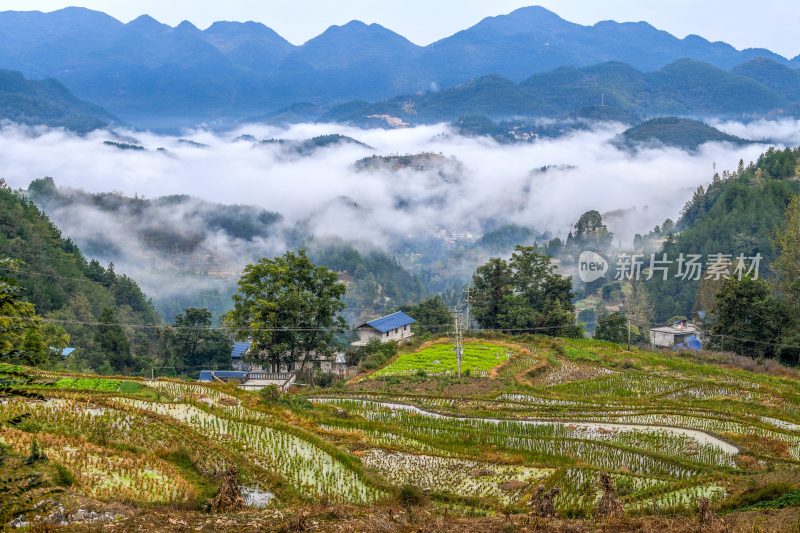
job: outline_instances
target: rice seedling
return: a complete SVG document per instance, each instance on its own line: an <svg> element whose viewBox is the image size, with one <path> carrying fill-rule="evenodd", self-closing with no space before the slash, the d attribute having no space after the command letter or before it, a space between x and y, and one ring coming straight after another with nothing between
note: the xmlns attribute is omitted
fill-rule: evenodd
<svg viewBox="0 0 800 533"><path fill-rule="evenodd" d="M698 500L702 498L707 498L712 501L720 500L726 495L726 488L716 484L710 483L687 487L655 495L651 498L632 503L626 508L629 510L647 511L653 513L676 512L683 511L689 507L695 505Z"/></svg>
<svg viewBox="0 0 800 533"><path fill-rule="evenodd" d="M450 493L462 496L493 499L506 504L517 501L535 481L541 480L551 475L556 470L548 468L534 468L521 466L494 464L468 460L373 449L366 452L361 457L365 465L375 469L396 484L411 484L429 491Z"/></svg>
<svg viewBox="0 0 800 533"><path fill-rule="evenodd" d="M196 496L193 487L177 473L175 469L168 464L155 458L137 455L95 446L81 441L50 434L40 434L34 435L15 429L5 428L0 430L0 440L19 453L24 453L36 439L45 450L49 460L57 462L67 468L77 481L77 486L86 494L102 500L127 500L151 503L187 502Z"/></svg>
<svg viewBox="0 0 800 533"><path fill-rule="evenodd" d="M244 453L255 461L278 472L303 494L310 497L324 496L336 501L346 501L358 503L367 503L382 497L382 492L364 482L359 476L328 453L309 442L289 433L265 426L222 417L188 404L168 404L121 398L117 401L136 408L171 417L218 440L225 440L238 444Z"/></svg>
<svg viewBox="0 0 800 533"><path fill-rule="evenodd" d="M429 375L455 374L457 367L452 345L448 343L436 343L417 352L401 354L391 363L372 374L372 377L378 377L396 375L411 375L418 372L424 372ZM487 343L471 342L465 342L462 364L462 372L469 371L471 376L486 376L489 370L507 361L513 353L510 348Z"/></svg>

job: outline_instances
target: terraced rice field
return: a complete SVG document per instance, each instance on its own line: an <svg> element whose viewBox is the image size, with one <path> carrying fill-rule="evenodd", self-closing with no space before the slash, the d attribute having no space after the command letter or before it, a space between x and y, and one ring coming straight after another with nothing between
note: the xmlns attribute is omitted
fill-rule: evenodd
<svg viewBox="0 0 800 533"><path fill-rule="evenodd" d="M121 501L144 505L202 508L218 488L220 476L234 466L249 506L277 510L320 501L361 506L384 505L396 498L401 486L411 485L426 493L433 505L470 516L522 511L537 490L559 488L554 507L561 517L591 517L602 495L599 479L606 472L626 513L633 515L694 514L699 498L708 498L716 509L739 504L770 506L772 500L748 501L742 494L778 483L790 492L800 490L800 393L796 377L749 372L669 354L633 351L597 342L530 338L516 345L508 339L469 341L463 366L469 373L457 379L452 348L445 341L407 350L375 372L333 389L307 389L296 395L263 402L255 393L187 381L67 376L21 368L0 368L9 387L0 399L0 450L24 458L36 440L52 464L60 465L75 477L68 491L106 503Z"/></svg>
<svg viewBox="0 0 800 533"><path fill-rule="evenodd" d="M395 360L372 375L377 376L408 375L423 372L430 375L455 374L458 369L452 344L441 342L434 344L414 353L402 354ZM479 342L465 342L462 363L462 371L479 376L484 376L492 369L507 361L513 355L513 351L507 347Z"/></svg>

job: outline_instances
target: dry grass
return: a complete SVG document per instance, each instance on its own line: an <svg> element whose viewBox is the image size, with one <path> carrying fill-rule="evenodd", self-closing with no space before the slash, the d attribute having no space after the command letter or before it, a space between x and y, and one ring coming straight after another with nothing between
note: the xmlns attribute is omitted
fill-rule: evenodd
<svg viewBox="0 0 800 533"><path fill-rule="evenodd" d="M695 361L707 364L715 364L727 367L732 368L779 377L800 378L800 370L788 367L773 359L755 359L750 357L728 352L710 352L702 351L700 352L679 352L679 355Z"/></svg>
<svg viewBox="0 0 800 533"><path fill-rule="evenodd" d="M249 510L234 514L214 515L198 512L184 512L161 509L129 509L122 513L119 521L105 524L73 524L67 527L51 527L49 531L75 531L90 532L107 530L120 531L232 532L249 531L284 531L289 532L310 531L328 533L414 533L418 532L457 533L628 533L702 532L753 533L800 533L800 509L785 509L764 513L731 513L710 527L701 527L699 517L640 517L605 520L579 520L552 518L540 518L522 515L465 518L453 516L443 509L429 506L407 510L399 506L374 506L368 509L358 507L312 505L283 510L253 511Z"/></svg>

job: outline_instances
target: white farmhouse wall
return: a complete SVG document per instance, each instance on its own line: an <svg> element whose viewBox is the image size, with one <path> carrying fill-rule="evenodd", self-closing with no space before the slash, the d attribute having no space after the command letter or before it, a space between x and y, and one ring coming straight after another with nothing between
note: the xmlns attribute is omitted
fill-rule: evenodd
<svg viewBox="0 0 800 533"><path fill-rule="evenodd" d="M354 346L364 346L369 343L370 340L376 338L385 343L386 342L395 341L399 343L405 342L413 336L410 325L406 325L389 331L385 333L382 333L369 326L358 328L359 340L353 343Z"/></svg>

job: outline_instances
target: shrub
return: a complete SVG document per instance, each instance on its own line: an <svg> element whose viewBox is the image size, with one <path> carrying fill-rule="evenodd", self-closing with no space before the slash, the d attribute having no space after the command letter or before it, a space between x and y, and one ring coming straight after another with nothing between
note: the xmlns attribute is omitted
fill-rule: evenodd
<svg viewBox="0 0 800 533"><path fill-rule="evenodd" d="M38 443L38 439L34 438L31 445L31 451L29 456L26 461L26 464L32 464L38 462L42 462L47 461L47 457L43 450Z"/></svg>
<svg viewBox="0 0 800 533"><path fill-rule="evenodd" d="M779 483L771 483L761 486L749 489L725 502L724 509L734 509L743 507L747 507L764 502L776 499L789 492L795 489L790 484L781 482Z"/></svg>
<svg viewBox="0 0 800 533"><path fill-rule="evenodd" d="M372 339L366 346L361 349L363 354L359 366L361 370L373 370L382 366L397 353L398 344L394 341L383 343L378 339Z"/></svg>
<svg viewBox="0 0 800 533"><path fill-rule="evenodd" d="M418 506L424 503L425 499L425 494L419 487L409 484L404 484L399 490L397 498L398 502L405 507L409 507Z"/></svg>
<svg viewBox="0 0 800 533"><path fill-rule="evenodd" d="M279 385L271 384L266 387L260 390L259 393L260 401L266 404L273 403L279 400L281 396L281 391Z"/></svg>
<svg viewBox="0 0 800 533"><path fill-rule="evenodd" d="M554 340L550 344L551 349L557 354L562 356L566 356L567 355L565 346L564 346L562 342Z"/></svg>
<svg viewBox="0 0 800 533"><path fill-rule="evenodd" d="M333 384L334 380L334 375L331 373L326 373L318 372L314 380L316 384L320 387L325 388L329 387Z"/></svg>
<svg viewBox="0 0 800 533"><path fill-rule="evenodd" d="M63 487L67 487L72 486L75 482L75 478L73 474L66 468L60 464L54 464L55 472L54 480L55 484Z"/></svg>
<svg viewBox="0 0 800 533"><path fill-rule="evenodd" d="M196 465L189 452L185 447L182 446L170 451L162 456L162 458L182 468L190 470L196 470Z"/></svg>

